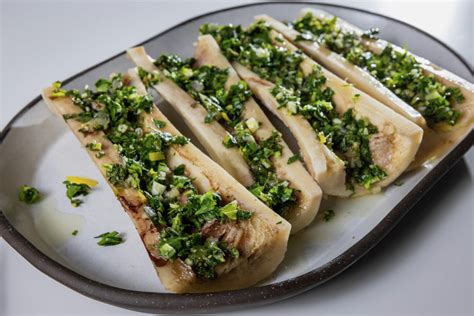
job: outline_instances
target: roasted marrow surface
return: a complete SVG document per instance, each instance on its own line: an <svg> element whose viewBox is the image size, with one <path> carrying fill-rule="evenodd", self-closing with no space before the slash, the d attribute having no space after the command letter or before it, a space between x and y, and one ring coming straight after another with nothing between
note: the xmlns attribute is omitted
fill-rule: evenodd
<svg viewBox="0 0 474 316"><path fill-rule="evenodd" d="M207 142L211 156L225 168L231 160L234 171L236 165L240 165L239 170L248 170L252 177L249 183L242 173L235 175L254 195L276 212L289 220L292 225L292 233L296 232L311 223L317 212L322 193L318 185L307 172L300 161L294 156L277 131L253 99L251 91L246 82L240 79L235 71L223 55L214 39L210 36L202 36L197 41L195 57L186 59L176 55L163 55L151 60L142 47L128 49L128 55L137 65L160 74L168 80L156 83L154 87L183 117L201 138L215 138L214 142ZM175 95L188 95L194 102L187 102L188 109L173 102ZM215 129L208 128L211 123L215 123L226 132L221 134ZM223 146L228 149L237 149L224 153L219 150ZM170 89L163 89L168 84Z"/></svg>
<svg viewBox="0 0 474 316"><path fill-rule="evenodd" d="M331 195L346 196L356 193L363 194L379 191L380 187L388 184L405 169L414 156L421 140L422 130L392 111L387 111L380 103L333 75L310 59L276 32L264 20L258 20L245 29L240 26L206 24L201 27L201 34L209 34L214 37L229 60L233 61L237 71L264 104L285 122L297 139L309 170L322 187L324 192ZM403 143L409 144L406 157L395 157L394 153ZM373 114L368 108L374 107ZM395 139L401 135L403 139Z"/></svg>
<svg viewBox="0 0 474 316"><path fill-rule="evenodd" d="M87 149L116 194L118 199L133 221L165 287L176 292L201 292L234 289L252 285L271 274L281 261L285 252L290 225L257 200L227 173L188 142L156 108L141 81L151 85L161 79L156 75L139 69L131 70L127 75L115 74L107 79L100 79L95 84L95 89L66 90L58 83L43 91L43 97L53 111L63 117L76 136Z"/></svg>
<svg viewBox="0 0 474 316"><path fill-rule="evenodd" d="M226 87L230 70L207 65L198 66L193 58L184 59L176 55L160 55L154 63L165 75L176 83L197 101L197 106L203 106L207 112L204 122L206 123L215 120L225 127L227 133L221 141L227 147L237 147L249 166L255 181L248 189L279 214L285 213L296 201L296 190L292 188L289 182L278 178L273 164L272 159L281 155L281 134L275 129L270 136L257 142L254 136L259 127L259 122L254 118L242 119L245 104L251 97L251 91L246 83L241 80Z"/></svg>
<svg viewBox="0 0 474 316"><path fill-rule="evenodd" d="M449 87L438 81L434 76L424 73L420 63L415 57L406 50L401 51L388 44L379 52L374 52L364 42L376 39L378 33L378 29L371 29L360 34L343 28L339 25L337 17L330 17L316 16L312 12L308 12L291 23L291 27L301 33L294 41L309 40L320 44L341 55L347 60L368 72L404 101L422 114L430 127L440 123L444 123L455 126L461 113L455 106L463 101L464 97L460 89L456 87Z"/></svg>
<svg viewBox="0 0 474 316"><path fill-rule="evenodd" d="M364 31L335 16L320 10L303 9L298 19L286 24L265 15L256 17L262 19L320 63L342 78L346 78L357 87L408 119L414 122L424 129L424 138L414 162L409 168L414 168L445 153L450 146L471 130L474 124L474 85L448 71L437 66L430 62L378 37L376 28Z"/></svg>

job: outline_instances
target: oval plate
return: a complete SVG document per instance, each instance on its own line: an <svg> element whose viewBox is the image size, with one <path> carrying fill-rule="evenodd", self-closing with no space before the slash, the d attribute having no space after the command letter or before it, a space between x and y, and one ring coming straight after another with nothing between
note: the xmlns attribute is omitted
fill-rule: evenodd
<svg viewBox="0 0 474 316"><path fill-rule="evenodd" d="M2 179L0 186L0 233L3 238L35 267L68 287L89 297L114 305L138 311L158 313L173 312L199 312L220 311L271 303L299 294L328 280L350 266L379 242L435 183L457 162L473 143L474 135L472 131L450 149L449 153L435 161L402 177L403 187L391 186L382 194L345 201L328 200L324 202L317 220L305 230L290 239L287 257L273 277L258 286L240 290L215 293L177 295L166 292L159 282L133 226L113 196L112 192L64 124L50 113L38 96L14 117L0 135L0 172ZM249 24L256 14L266 13L280 20L292 20L301 8L310 6L328 11L364 28L376 26L382 30L381 37L400 45L406 44L412 51L465 78L471 77L468 64L450 48L428 34L410 25L384 16L353 8L323 4L295 3L261 3L226 9L190 19L142 43L152 56L170 52L188 56L192 55L194 42L198 34L199 25L207 22ZM125 71L133 65L121 53L64 81L67 88L79 88L113 72ZM80 208L72 208L66 198L62 182L67 175L81 175L99 179L99 185ZM17 200L17 187L26 183L37 187L46 195L39 204L32 206L20 205ZM125 234L126 242L118 247L100 248L92 237L109 230L119 230ZM193 137L176 114L157 98L157 104L185 135ZM282 125L271 117L292 148L296 149L295 142ZM330 222L321 221L323 210L333 207L337 216ZM71 231L78 229L80 234L72 238Z"/></svg>

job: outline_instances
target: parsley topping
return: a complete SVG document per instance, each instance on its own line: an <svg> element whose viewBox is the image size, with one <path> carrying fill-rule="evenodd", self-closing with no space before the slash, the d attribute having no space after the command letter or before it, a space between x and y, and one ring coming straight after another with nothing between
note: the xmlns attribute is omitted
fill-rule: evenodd
<svg viewBox="0 0 474 316"><path fill-rule="evenodd" d="M98 158L102 158L105 154L105 153L102 149L102 143L98 142L95 140L91 141L93 142L87 144L86 147L87 148L92 151L96 152L95 156Z"/></svg>
<svg viewBox="0 0 474 316"><path fill-rule="evenodd" d="M442 122L451 125L455 125L461 113L453 107L464 99L459 88L450 88L438 81L431 75L425 75L420 65L412 55L406 51L402 52L395 51L389 44L379 55L373 53L363 45L362 38L373 39L377 31L373 29L366 32L360 37L355 33L344 31L337 26L337 18L327 19L315 17L309 13L292 23L292 27L302 33L296 40L307 40L316 42L343 56L352 63L360 67L368 72L404 101L412 106L424 116L430 126Z"/></svg>
<svg viewBox="0 0 474 316"><path fill-rule="evenodd" d="M95 91L87 88L83 91L75 90L63 90L58 86L64 96L69 96L84 112L66 118L78 120L83 123L83 132L92 134L101 130L121 156L121 163L103 164L108 181L118 189L133 188L143 197L144 210L149 219L160 230L160 239L152 247L162 259L171 261L180 259L190 266L199 278L213 278L217 276L215 268L219 264L238 257L240 253L238 249L219 240L219 237L207 236L205 228L213 223L220 225L250 219L253 214L240 208L236 201L224 203L219 194L211 191L200 195L187 175L184 164L171 170L166 161L166 151L171 146L181 146L187 144L188 139L181 135L173 135L161 130L167 124L158 120L153 120L154 127L149 131L144 130L142 113L150 113L153 104L151 97L139 95L136 90L120 73L109 78L97 81ZM84 184L76 184L66 181L67 193L73 203L78 204L82 202L75 197L87 194L91 188ZM97 236L99 246L117 245L123 241L119 233L114 231ZM150 84L155 84L153 75L139 69L140 78L148 78ZM93 141L86 147L93 151L102 150L102 144Z"/></svg>
<svg viewBox="0 0 474 316"><path fill-rule="evenodd" d="M240 81L226 89L225 84L228 78L228 70L206 65L197 67L194 59L184 59L175 55L162 55L155 60L155 65L160 68L167 77L176 83L204 107L208 113L205 119L206 123L216 120L226 128L229 133L223 140L225 147L237 147L249 166L256 181L249 189L255 195L275 211L282 215L296 200L296 191L290 187L289 182L278 179L274 170L272 159L281 156L281 135L276 131L267 139L257 141L253 135L259 128L260 123L254 118L243 119L242 114L245 103L251 96L251 92L244 81Z"/></svg>
<svg viewBox="0 0 474 316"><path fill-rule="evenodd" d="M326 210L323 215L323 219L327 222L331 220L335 216L335 212L332 210Z"/></svg>
<svg viewBox="0 0 474 316"><path fill-rule="evenodd" d="M242 64L249 67L261 77L288 88L294 88L302 81L303 75L298 67L303 59L303 54L299 51L292 54L283 49L273 45L270 36L271 27L263 21L258 21L250 25L248 29L243 30L241 26L226 25L220 26L213 24L205 24L201 26L200 31L203 34L210 34L215 38L227 58L232 61L237 61Z"/></svg>
<svg viewBox="0 0 474 316"><path fill-rule="evenodd" d="M139 67L138 70L138 74L140 78L143 83L147 88L154 85L158 84L161 80L159 74L154 72L153 73L145 71L143 68Z"/></svg>
<svg viewBox="0 0 474 316"><path fill-rule="evenodd" d="M71 234L72 236L76 236L78 234L78 230L74 230Z"/></svg>
<svg viewBox="0 0 474 316"><path fill-rule="evenodd" d="M70 200L71 204L75 207L77 207L83 203L83 201L77 197L81 196L85 196L89 194L90 192L91 187L88 185L83 183L77 184L79 183L73 183L67 180L63 182L65 184L66 188L66 195Z"/></svg>
<svg viewBox="0 0 474 316"><path fill-rule="evenodd" d="M112 246L120 244L124 241L121 235L116 231L111 231L113 232L107 232L102 234L95 237L93 237L97 239L100 238L100 239L97 243L98 245L103 246Z"/></svg>
<svg viewBox="0 0 474 316"><path fill-rule="evenodd" d="M346 164L346 184L349 189L354 190L354 185L359 184L368 189L375 183L387 176L382 169L373 163L369 146L369 140L372 135L378 133L377 128L365 119L356 119L351 108L341 116L337 113L332 102L334 91L325 86L326 79L318 66L306 77L300 69L300 64L303 60L303 55L300 51L292 52L286 48L273 45L270 35L271 28L263 21L256 21L245 31L239 26L220 26L208 24L201 27L201 33L212 34L228 58L235 60L248 67L259 75L275 84L271 91L281 107L285 107L292 115L302 115L313 127L321 143L325 144L335 152ZM361 96L355 95L356 100Z"/></svg>
<svg viewBox="0 0 474 316"><path fill-rule="evenodd" d="M153 119L153 122L155 126L159 129L160 129L166 126L166 122L155 119Z"/></svg>
<svg viewBox="0 0 474 316"><path fill-rule="evenodd" d="M299 160L300 160L301 156L300 158L299 154L296 154L288 158L287 164L291 164Z"/></svg>
<svg viewBox="0 0 474 316"><path fill-rule="evenodd" d="M244 105L251 95L251 93L247 85L244 81L240 81L227 89L224 87L228 77L228 69L223 70L213 66L208 66L194 67L194 59L184 59L175 55L162 55L156 59L155 65L163 70L165 75L176 83L204 106L208 113L205 120L206 123L216 120L228 124L232 126L239 122Z"/></svg>
<svg viewBox="0 0 474 316"><path fill-rule="evenodd" d="M39 191L36 188L25 185L24 185L19 188L18 198L21 201L27 204L32 204L36 203L40 200L41 196Z"/></svg>

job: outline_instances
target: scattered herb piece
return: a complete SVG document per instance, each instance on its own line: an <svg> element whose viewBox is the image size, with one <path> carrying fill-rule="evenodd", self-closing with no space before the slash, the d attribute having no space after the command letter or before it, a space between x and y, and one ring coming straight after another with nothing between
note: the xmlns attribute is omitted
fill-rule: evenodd
<svg viewBox="0 0 474 316"><path fill-rule="evenodd" d="M76 236L78 234L78 230L74 230L71 234L73 235L71 236Z"/></svg>
<svg viewBox="0 0 474 316"><path fill-rule="evenodd" d="M326 210L324 213L323 218L326 222L330 221L335 215L335 212L332 210Z"/></svg>
<svg viewBox="0 0 474 316"><path fill-rule="evenodd" d="M158 72L148 72L143 69L144 68L139 67L138 70L138 74L145 87L149 87L157 84L161 81L160 76Z"/></svg>
<svg viewBox="0 0 474 316"><path fill-rule="evenodd" d="M404 182L400 180L396 180L394 183L395 186L401 186L405 183Z"/></svg>
<svg viewBox="0 0 474 316"><path fill-rule="evenodd" d="M52 86L53 90L51 94L51 96L52 98L63 97L66 95L66 91L63 89L61 89L62 83L59 81L57 81L52 84Z"/></svg>
<svg viewBox="0 0 474 316"><path fill-rule="evenodd" d="M93 142L87 144L86 147L87 148L91 150L92 151L98 151L102 150L102 143L98 142L95 140L91 141Z"/></svg>
<svg viewBox="0 0 474 316"><path fill-rule="evenodd" d="M19 200L27 204L33 204L39 201L41 197L40 193L36 188L25 185L24 185L19 188L19 192L18 194Z"/></svg>
<svg viewBox="0 0 474 316"><path fill-rule="evenodd" d="M103 246L112 246L120 244L124 241L121 235L116 231L111 231L113 232L107 232L102 234L95 237L93 238L100 238L100 239L97 243L98 245Z"/></svg>
<svg viewBox="0 0 474 316"><path fill-rule="evenodd" d="M90 192L91 187L88 185L83 183L79 184L71 182L67 180L63 182L66 186L66 194L67 196L70 200L71 204L75 207L77 207L83 203L83 200L76 198L80 196L85 196L89 194Z"/></svg>
<svg viewBox="0 0 474 316"><path fill-rule="evenodd" d="M155 126L159 129L160 129L166 126L166 122L155 119L153 119L153 122Z"/></svg>
<svg viewBox="0 0 474 316"><path fill-rule="evenodd" d="M96 152L95 155L98 158L102 158L105 154L105 153L102 149L102 143L98 142L95 140L91 141L93 142L87 144L86 147L87 148L92 151Z"/></svg>
<svg viewBox="0 0 474 316"><path fill-rule="evenodd" d="M287 164L291 164L297 161L298 160L302 159L301 158L299 154L296 154L288 158Z"/></svg>

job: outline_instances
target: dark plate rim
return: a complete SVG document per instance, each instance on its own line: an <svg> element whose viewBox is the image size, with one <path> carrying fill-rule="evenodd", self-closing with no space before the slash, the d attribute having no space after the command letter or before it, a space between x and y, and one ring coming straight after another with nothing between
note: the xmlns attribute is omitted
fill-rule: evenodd
<svg viewBox="0 0 474 316"><path fill-rule="evenodd" d="M471 130L454 149L433 168L371 231L355 244L336 258L320 267L298 277L273 284L245 289L213 293L196 294L153 293L127 290L107 285L87 278L61 265L41 252L15 229L8 221L0 209L0 235L11 246L36 268L57 281L86 296L109 304L133 310L147 312L213 312L267 304L291 297L317 286L336 276L361 258L388 234L411 208L432 188L445 173L449 171L474 143L474 131ZM291 4L303 4L346 9L380 17L399 23L427 36L447 49L473 74L472 69L468 62L453 49L432 35L410 24L385 15L347 6L305 1L286 2L274 1L275 2L253 3L231 7L206 13L186 20L136 45L143 45L172 30L197 19L217 13L258 5ZM0 134L0 145L7 136L14 122L41 100L41 96L37 96L12 118ZM62 82L67 83L84 74L122 55L123 51L70 77Z"/></svg>

